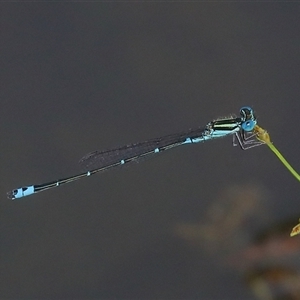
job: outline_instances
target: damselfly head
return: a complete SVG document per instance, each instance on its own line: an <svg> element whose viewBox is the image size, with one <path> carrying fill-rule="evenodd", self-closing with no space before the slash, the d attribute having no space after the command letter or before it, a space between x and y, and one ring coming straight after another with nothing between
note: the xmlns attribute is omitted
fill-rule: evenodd
<svg viewBox="0 0 300 300"><path fill-rule="evenodd" d="M242 123L241 126L243 130L248 131L252 131L254 128L257 122L256 119L256 117L252 108L247 106L240 108L241 119Z"/></svg>

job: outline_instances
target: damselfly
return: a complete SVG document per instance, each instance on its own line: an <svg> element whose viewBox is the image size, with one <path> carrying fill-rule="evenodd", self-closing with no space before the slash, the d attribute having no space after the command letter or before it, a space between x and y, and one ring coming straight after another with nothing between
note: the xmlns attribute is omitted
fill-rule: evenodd
<svg viewBox="0 0 300 300"><path fill-rule="evenodd" d="M193 144L229 135L236 137L238 142L242 149L247 149L260 144L257 140L250 139L253 135L252 132L257 122L252 108L248 107L242 107L240 111L240 117L221 118L208 123L204 128L191 129L187 131L158 138L138 143L126 145L122 147L104 151L95 151L84 156L80 161L81 164L84 164L88 171L76 175L42 184L36 185L24 186L13 190L7 193L9 199L17 199L68 183L72 182L81 178L87 177L102 171L110 169L114 167L120 166L139 161L143 158L151 155L163 152L163 151L187 144Z"/></svg>

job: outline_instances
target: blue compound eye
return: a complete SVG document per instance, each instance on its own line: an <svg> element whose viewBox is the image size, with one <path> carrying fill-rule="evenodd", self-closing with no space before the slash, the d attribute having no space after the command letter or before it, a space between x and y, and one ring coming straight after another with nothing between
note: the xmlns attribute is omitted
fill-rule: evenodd
<svg viewBox="0 0 300 300"><path fill-rule="evenodd" d="M242 129L245 131L252 131L254 128L256 124L256 121L250 120L246 121L241 124Z"/></svg>
<svg viewBox="0 0 300 300"><path fill-rule="evenodd" d="M252 108L248 106L245 106L240 109L241 113L243 111L250 111L248 112L253 113L253 109Z"/></svg>
<svg viewBox="0 0 300 300"><path fill-rule="evenodd" d="M245 106L240 109L240 113L242 117L243 121L244 121L256 118L254 116L254 114L253 109L251 107Z"/></svg>

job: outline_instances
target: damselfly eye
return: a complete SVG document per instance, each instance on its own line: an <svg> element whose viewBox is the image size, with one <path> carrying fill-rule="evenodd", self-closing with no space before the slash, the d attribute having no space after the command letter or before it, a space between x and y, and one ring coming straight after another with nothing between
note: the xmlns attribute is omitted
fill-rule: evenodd
<svg viewBox="0 0 300 300"><path fill-rule="evenodd" d="M240 109L240 113L242 117L243 122L244 121L252 119L253 120L255 119L254 112L252 108L245 106Z"/></svg>
<svg viewBox="0 0 300 300"><path fill-rule="evenodd" d="M256 121L250 120L246 121L241 124L242 129L245 131L252 131L254 128L256 124Z"/></svg>

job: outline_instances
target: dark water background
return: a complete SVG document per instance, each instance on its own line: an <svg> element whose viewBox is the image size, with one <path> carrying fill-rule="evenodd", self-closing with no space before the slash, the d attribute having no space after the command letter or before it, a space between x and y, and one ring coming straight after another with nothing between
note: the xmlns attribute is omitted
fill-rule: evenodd
<svg viewBox="0 0 300 300"><path fill-rule="evenodd" d="M246 151L233 148L231 137L193 146L181 147L134 166L105 173L17 201L6 200L6 191L23 185L42 183L80 172L77 162L85 153L139 141L203 125L212 119L238 113L241 106L248 105L254 108L261 126L268 129L275 144L299 171L300 57L300 3L195 3L191 2L137 3L94 3L32 3L1 3L1 21L1 171L0 192L1 198L0 299L256 299L246 275L255 268L280 266L298 272L300 264L282 251L274 259L262 250L257 251L263 256L258 260L246 254L246 250L252 251L255 235L276 224L289 219L296 225L300 212L300 185L265 146ZM275 247L288 243L289 235L288 229ZM300 245L292 254L299 256Z"/></svg>

